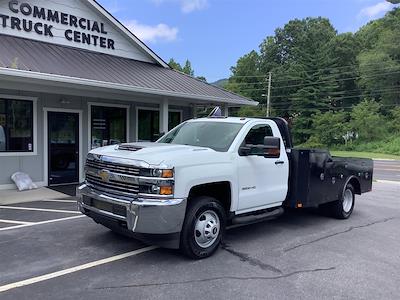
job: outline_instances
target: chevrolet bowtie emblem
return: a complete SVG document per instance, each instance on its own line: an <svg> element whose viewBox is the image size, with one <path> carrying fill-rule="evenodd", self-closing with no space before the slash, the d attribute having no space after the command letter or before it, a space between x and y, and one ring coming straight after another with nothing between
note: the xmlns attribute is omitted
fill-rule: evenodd
<svg viewBox="0 0 400 300"><path fill-rule="evenodd" d="M101 181L108 182L109 182L111 175L109 171L107 170L102 170L98 172L99 177L103 180Z"/></svg>

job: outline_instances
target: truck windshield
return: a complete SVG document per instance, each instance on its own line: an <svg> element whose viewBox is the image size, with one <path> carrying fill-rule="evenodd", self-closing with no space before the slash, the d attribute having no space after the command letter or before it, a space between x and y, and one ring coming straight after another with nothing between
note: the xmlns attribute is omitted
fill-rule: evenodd
<svg viewBox="0 0 400 300"><path fill-rule="evenodd" d="M180 125L174 129L156 142L160 143L164 143L186 145L205 147L207 147L220 152L225 152L228 150L236 136L244 124L220 122L213 122L207 121L203 122L199 121L197 122L187 122Z"/></svg>

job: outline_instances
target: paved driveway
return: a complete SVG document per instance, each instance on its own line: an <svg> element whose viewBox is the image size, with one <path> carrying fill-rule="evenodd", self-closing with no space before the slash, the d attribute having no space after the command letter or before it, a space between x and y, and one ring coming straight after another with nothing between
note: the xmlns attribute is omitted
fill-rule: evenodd
<svg viewBox="0 0 400 300"><path fill-rule="evenodd" d="M352 219L340 221L321 216L313 212L300 211L288 213L276 220L229 230L223 247L211 258L195 262L185 258L176 251L155 248L114 234L76 211L73 200L45 201L0 207L0 299L198 299L333 299L398 299L400 294L400 185L395 184L375 183L374 192L358 198Z"/></svg>

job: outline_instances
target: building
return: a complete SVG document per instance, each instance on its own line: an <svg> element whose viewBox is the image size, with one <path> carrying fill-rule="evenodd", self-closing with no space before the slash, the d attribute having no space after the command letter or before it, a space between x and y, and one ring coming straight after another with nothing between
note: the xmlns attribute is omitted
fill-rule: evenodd
<svg viewBox="0 0 400 300"><path fill-rule="evenodd" d="M208 84L174 70L94 0L38 0L6 1L0 0L0 189L14 188L10 176L17 171L26 172L40 186L74 183L83 180L84 157L91 148L117 143L137 141L151 141L181 122L194 116L194 106L199 105L221 105L227 111L228 106L254 105L258 103Z"/></svg>

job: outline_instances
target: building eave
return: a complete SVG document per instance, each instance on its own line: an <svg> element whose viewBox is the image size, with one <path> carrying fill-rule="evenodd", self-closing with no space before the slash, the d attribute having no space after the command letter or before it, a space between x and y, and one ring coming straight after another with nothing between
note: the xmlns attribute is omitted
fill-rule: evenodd
<svg viewBox="0 0 400 300"><path fill-rule="evenodd" d="M195 101L226 104L229 106L257 106L258 102L254 101L225 98L209 96L204 96L193 94L176 92L129 85L107 82L100 81L82 78L71 77L60 75L50 74L16 69L4 68L0 67L0 78L7 80L16 80L23 81L29 79L38 83L61 84L72 85L84 89L85 87L90 88L99 88L108 90L129 92L146 94L158 96L173 97L192 100Z"/></svg>

